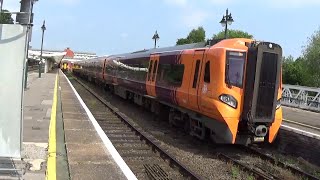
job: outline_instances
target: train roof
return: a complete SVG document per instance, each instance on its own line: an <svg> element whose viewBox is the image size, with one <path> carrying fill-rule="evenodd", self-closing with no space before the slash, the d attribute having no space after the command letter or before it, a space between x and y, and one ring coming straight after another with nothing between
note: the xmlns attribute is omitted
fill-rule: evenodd
<svg viewBox="0 0 320 180"><path fill-rule="evenodd" d="M109 56L112 57L123 57L132 56L136 55L141 56L145 55L149 56L151 54L160 52L173 51L179 51L187 49L200 48L205 47L205 43L203 42L201 43L196 43L183 45L179 45L171 47L156 48L150 49L146 49L129 53L127 53L115 55Z"/></svg>
<svg viewBox="0 0 320 180"><path fill-rule="evenodd" d="M129 58L148 57L152 54L156 53L169 52L176 51L180 51L188 49L202 48L209 47L221 41L223 39L212 39L214 40L209 40L206 42L194 43L190 44L180 45L169 47L158 48L146 49L129 53L125 53L121 54L113 55L108 56L108 58L117 58L124 59Z"/></svg>
<svg viewBox="0 0 320 180"><path fill-rule="evenodd" d="M148 57L152 54L159 53L168 52L172 52L177 51L177 52L188 49L202 48L209 47L219 42L224 39L211 39L213 40L209 40L206 42L194 43L190 44L180 45L168 47L158 48L146 49L132 52L128 53L118 54L114 55L97 57L79 62L77 63L86 62L94 62L99 61L99 60L108 58L112 59L116 58L123 59L131 59L144 57Z"/></svg>

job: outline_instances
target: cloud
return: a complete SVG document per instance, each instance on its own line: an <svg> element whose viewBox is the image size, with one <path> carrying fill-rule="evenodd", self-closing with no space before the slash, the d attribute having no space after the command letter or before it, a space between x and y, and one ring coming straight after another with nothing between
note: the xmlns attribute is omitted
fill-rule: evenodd
<svg viewBox="0 0 320 180"><path fill-rule="evenodd" d="M128 33L121 33L120 36L122 39L126 39L128 37Z"/></svg>

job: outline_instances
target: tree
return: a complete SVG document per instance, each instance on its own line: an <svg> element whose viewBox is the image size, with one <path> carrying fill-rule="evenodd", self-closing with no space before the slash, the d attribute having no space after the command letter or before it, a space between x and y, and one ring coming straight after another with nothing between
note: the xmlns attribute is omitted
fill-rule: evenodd
<svg viewBox="0 0 320 180"><path fill-rule="evenodd" d="M2 12L0 14L0 24L13 24L14 22L14 21L11 14L8 10L2 10Z"/></svg>
<svg viewBox="0 0 320 180"><path fill-rule="evenodd" d="M186 38L179 38L176 43L176 45L190 44L191 42Z"/></svg>
<svg viewBox="0 0 320 180"><path fill-rule="evenodd" d="M245 38L252 39L253 37L254 36L246 32L239 30L233 30L231 29L227 31L227 38ZM216 39L223 39L225 35L225 31L222 31L218 33L213 35L213 38Z"/></svg>
<svg viewBox="0 0 320 180"><path fill-rule="evenodd" d="M320 29L316 31L309 39L308 45L306 47L303 53L303 57L304 55L306 69L309 75L309 86L320 87L320 65L319 67L320 61Z"/></svg>
<svg viewBox="0 0 320 180"><path fill-rule="evenodd" d="M188 34L187 38L181 38L177 40L176 45L188 44L193 43L204 42L205 40L205 32L204 28L200 26L196 29L194 29Z"/></svg>
<svg viewBox="0 0 320 180"><path fill-rule="evenodd" d="M303 60L302 58L298 58L296 61L291 55L287 57L283 57L283 62L282 66L283 68L282 72L283 82L284 84L299 85L305 85L306 74L305 73L303 64Z"/></svg>
<svg viewBox="0 0 320 180"><path fill-rule="evenodd" d="M203 27L198 27L197 29L193 29L189 34L187 38L190 42L191 40L191 43L204 42L205 40L205 31Z"/></svg>

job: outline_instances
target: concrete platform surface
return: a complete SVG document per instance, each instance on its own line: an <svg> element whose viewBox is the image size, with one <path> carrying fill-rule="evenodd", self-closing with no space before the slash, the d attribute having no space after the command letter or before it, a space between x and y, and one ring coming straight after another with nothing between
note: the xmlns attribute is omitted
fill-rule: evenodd
<svg viewBox="0 0 320 180"><path fill-rule="evenodd" d="M297 122L302 123L320 128L320 113L313 112L300 109L288 107L283 106L283 118L286 119Z"/></svg>
<svg viewBox="0 0 320 180"><path fill-rule="evenodd" d="M45 179L46 165L48 142L51 111L54 87L56 76L56 71L53 72L44 74L43 73L41 78L38 77L38 73L33 72L28 74L28 79L27 88L25 92L24 101L24 106L23 133L23 141L22 156L25 163L27 164L25 172L24 179Z"/></svg>
<svg viewBox="0 0 320 180"><path fill-rule="evenodd" d="M287 107L282 107L283 109L283 118L282 127L280 128L290 131L312 138L319 140L320 140L320 113L313 112L295 108Z"/></svg>
<svg viewBox="0 0 320 180"><path fill-rule="evenodd" d="M10 171L4 171L0 172L0 179L24 179L41 180L45 179L46 165L48 142L49 127L53 95L54 84L56 77L56 71L51 73L42 74L42 78L38 78L38 73L32 72L28 74L28 79L27 88L24 93L23 116L23 139L21 156L22 154L22 159L12 159L8 158L4 159L0 159L0 168L10 169ZM11 171L16 169L18 171Z"/></svg>

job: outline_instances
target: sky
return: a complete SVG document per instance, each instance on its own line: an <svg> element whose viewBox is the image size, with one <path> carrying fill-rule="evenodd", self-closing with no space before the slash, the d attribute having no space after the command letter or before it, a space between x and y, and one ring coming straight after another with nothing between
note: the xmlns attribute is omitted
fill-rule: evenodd
<svg viewBox="0 0 320 180"><path fill-rule="evenodd" d="M275 42L282 46L284 55L298 57L302 55L304 47L308 44L308 39L316 30L320 30L320 0L240 0L119 0L97 0L93 1L83 0L38 0L34 6L34 22L31 46L35 48L40 48L41 42L41 25L45 19L46 27L44 42L44 49L62 50L69 46L73 51L92 52L101 55L108 55L122 53L151 48L154 46L153 35L157 29L160 38L158 42L158 47L174 46L178 38L185 38L192 29L202 25L206 31L206 37L211 38L216 33L224 29L219 23L227 7L232 14L234 21L230 28L245 31L253 35L256 40ZM3 8L12 11L19 11L20 0L4 0Z"/></svg>

